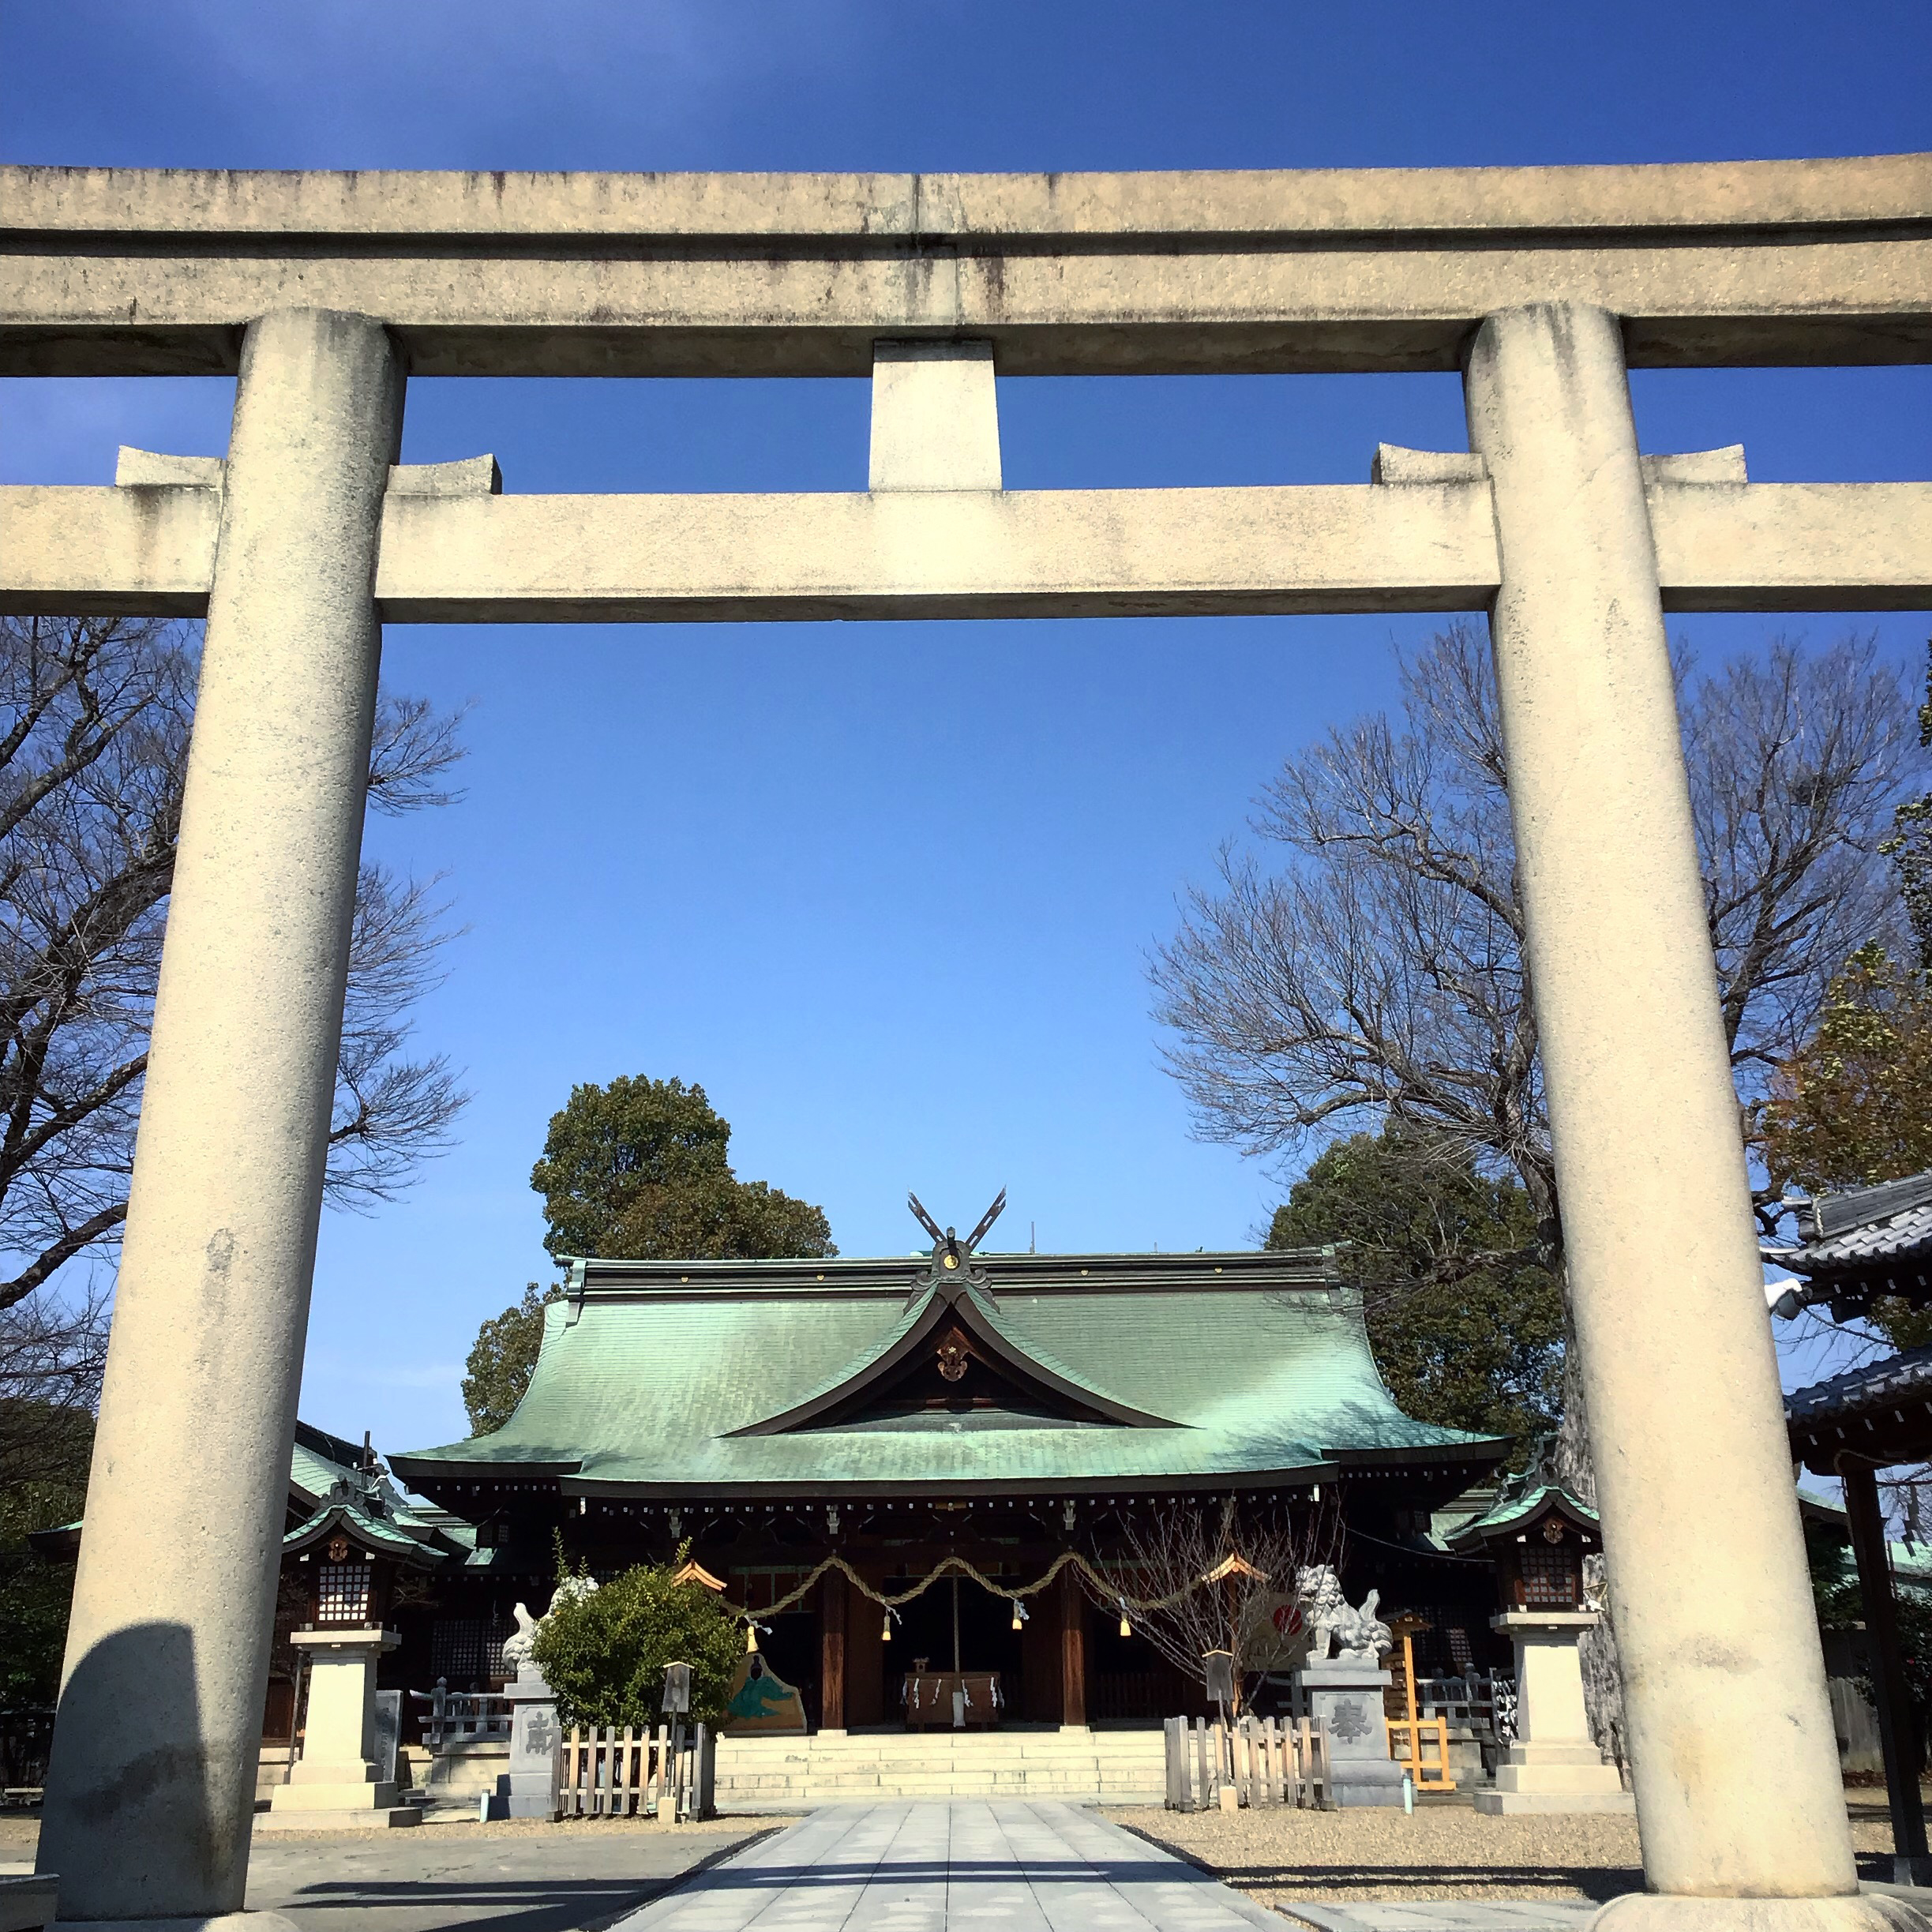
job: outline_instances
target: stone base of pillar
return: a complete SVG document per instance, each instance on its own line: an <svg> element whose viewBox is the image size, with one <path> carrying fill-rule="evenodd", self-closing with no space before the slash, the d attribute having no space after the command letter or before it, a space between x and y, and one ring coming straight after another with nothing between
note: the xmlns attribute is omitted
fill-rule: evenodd
<svg viewBox="0 0 1932 1932"><path fill-rule="evenodd" d="M414 1826L421 1821L421 1810L399 1803L400 1790L393 1781L378 1780L377 1766L366 1756L374 1743L372 1727L377 1660L398 1644L395 1633L371 1626L309 1630L294 1633L291 1641L312 1656L304 1756L291 1769L289 1782L274 1789L269 1813L256 1819L255 1830L347 1830Z"/></svg>
<svg viewBox="0 0 1932 1932"><path fill-rule="evenodd" d="M557 1717L555 1695L534 1664L523 1659L518 1676L505 1691L512 1706L511 1751L508 1773L498 1779L497 1794L509 1818L554 1821L559 1814L559 1798L562 1769L562 1731Z"/></svg>
<svg viewBox="0 0 1932 1932"><path fill-rule="evenodd" d="M421 1822L421 1809L400 1803L396 1784L377 1780L373 1763L313 1764L305 1761L294 1766L289 1783L274 1790L268 1813L256 1817L255 1830L343 1830L409 1827Z"/></svg>
<svg viewBox="0 0 1932 1932"><path fill-rule="evenodd" d="M88 1932L299 1932L294 1919L274 1911L252 1910L230 1914L205 1915L186 1915L133 1919L73 1921L56 1921L56 1927L85 1926Z"/></svg>
<svg viewBox="0 0 1932 1932"><path fill-rule="evenodd" d="M1634 1812L1635 1800L1589 1737L1578 1650L1578 1638L1600 1620L1595 1611L1504 1612L1491 1619L1491 1628L1512 1638L1515 1652L1520 1733L1498 1766L1494 1789L1476 1791L1476 1810L1488 1814Z"/></svg>
<svg viewBox="0 0 1932 1932"><path fill-rule="evenodd" d="M1510 1746L1497 1771L1494 1788L1476 1791L1473 1803L1477 1811L1494 1816L1536 1813L1634 1813L1634 1797L1623 1789L1616 1769L1604 1763L1600 1751L1591 1743L1532 1742Z"/></svg>
<svg viewBox="0 0 1932 1932"><path fill-rule="evenodd" d="M1636 1893L1613 1899L1589 1921L1585 1932L1928 1932L1932 1918L1896 1896L1875 1893L1806 1898L1746 1898Z"/></svg>

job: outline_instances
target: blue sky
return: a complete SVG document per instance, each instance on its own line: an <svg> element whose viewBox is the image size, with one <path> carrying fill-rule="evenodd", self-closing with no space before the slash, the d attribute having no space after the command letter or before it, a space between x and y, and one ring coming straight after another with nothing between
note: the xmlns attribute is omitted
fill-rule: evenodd
<svg viewBox="0 0 1932 1932"><path fill-rule="evenodd" d="M421 1035L456 1056L476 1094L458 1150L377 1217L325 1217L303 1413L399 1449L462 1433L456 1380L477 1322L547 1270L527 1169L572 1082L640 1071L700 1080L733 1124L738 1170L823 1203L848 1254L910 1246L905 1189L963 1225L1002 1184L1012 1195L1002 1236L1050 1248L1245 1245L1281 1188L1259 1165L1193 1142L1148 1015L1143 957L1279 760L1330 723L1388 700L1393 647L1426 634L1427 621L1355 618L898 625L390 629L385 668L394 687L472 706L464 803L370 833L370 849L403 868L442 874L467 928ZM1084 5L655 4L242 0L0 0L0 159L47 163L248 167L1056 169L1642 161L1875 152L1932 146L1932 20L1919 0L1810 6ZM493 450L512 491L864 487L867 396L859 383L418 383L411 385L406 456L428 461ZM1375 442L1465 447L1453 377L1003 381L1007 486L1364 481ZM1744 442L1757 479L1876 480L1927 474L1932 375L1917 370L1643 373L1634 386L1647 449ZM116 445L219 454L232 392L220 382L0 383L0 481L107 482ZM1923 618L1683 621L1704 650L1745 648L1780 622L1822 639L1857 621L1915 662Z"/></svg>

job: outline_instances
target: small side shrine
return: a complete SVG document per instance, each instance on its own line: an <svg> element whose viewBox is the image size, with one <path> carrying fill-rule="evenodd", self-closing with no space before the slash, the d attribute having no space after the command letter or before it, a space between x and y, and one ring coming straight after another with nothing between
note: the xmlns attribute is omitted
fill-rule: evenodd
<svg viewBox="0 0 1932 1932"><path fill-rule="evenodd" d="M1587 1721L1578 1646L1581 1634L1601 1622L1585 1585L1584 1559L1601 1550L1597 1512L1532 1465L1531 1470L1504 1486L1490 1510L1455 1532L1450 1546L1459 1552L1488 1554L1496 1563L1501 1608L1490 1623L1514 1642L1517 1700L1517 1735L1498 1766L1494 1788L1475 1793L1476 1809L1488 1814L1632 1812L1635 1802L1591 1737Z"/></svg>

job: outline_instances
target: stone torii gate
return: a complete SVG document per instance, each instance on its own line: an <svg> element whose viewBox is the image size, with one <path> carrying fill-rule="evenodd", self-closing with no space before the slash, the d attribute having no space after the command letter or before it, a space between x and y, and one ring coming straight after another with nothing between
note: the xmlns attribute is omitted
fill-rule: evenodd
<svg viewBox="0 0 1932 1932"><path fill-rule="evenodd" d="M0 603L17 612L206 614L201 687L41 1850L71 1919L206 1919L241 1909L287 1462L302 1352L382 623L1403 610L1490 613L1535 989L1625 1677L1649 1894L1606 1908L1619 1930L1703 1924L1758 1932L1919 1920L1858 1895L1796 1510L1666 658L1665 611L1915 608L1932 605L1932 485L1752 486L1741 450L1640 457L1626 368L1932 360L1932 156L1685 167L986 177L239 174L0 169L0 373L240 373L226 462L123 453L116 488L0 490ZM397 467L405 375L872 375L871 489L857 494L505 497L492 462ZM1460 370L1466 385L1469 452L1380 451L1370 482L1349 487L1003 492L994 375Z"/></svg>

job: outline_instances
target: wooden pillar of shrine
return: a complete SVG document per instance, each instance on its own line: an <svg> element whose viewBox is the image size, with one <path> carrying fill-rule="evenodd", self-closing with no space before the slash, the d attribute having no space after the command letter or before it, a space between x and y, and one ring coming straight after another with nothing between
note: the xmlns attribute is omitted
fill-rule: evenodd
<svg viewBox="0 0 1932 1932"><path fill-rule="evenodd" d="M1877 1487L1877 1470L1871 1464L1848 1455L1839 1461L1852 1547L1863 1605L1894 1843L1893 1881L1900 1884L1921 1885L1932 1873L1928 1867L1926 1830L1919 1776L1919 1743L1898 1626L1884 1517Z"/></svg>
<svg viewBox="0 0 1932 1932"><path fill-rule="evenodd" d="M1071 1568L1061 1573L1057 1588L1060 1617L1060 1722L1063 1728L1085 1728L1087 1725L1085 1634L1086 1611L1086 1600Z"/></svg>
<svg viewBox="0 0 1932 1932"><path fill-rule="evenodd" d="M847 1596L844 1645L844 1690L845 1722L847 1728L880 1724L886 1719L885 1681L891 1649L882 1641L882 1616L877 1605L840 1579ZM877 1588L881 1577L868 1567L865 1573L868 1581Z"/></svg>
<svg viewBox="0 0 1932 1932"><path fill-rule="evenodd" d="M846 1727L846 1675L849 1585L844 1575L835 1570L823 1578L819 1586L821 1647L820 1675L820 1731L843 1732Z"/></svg>

